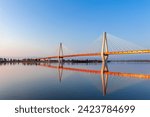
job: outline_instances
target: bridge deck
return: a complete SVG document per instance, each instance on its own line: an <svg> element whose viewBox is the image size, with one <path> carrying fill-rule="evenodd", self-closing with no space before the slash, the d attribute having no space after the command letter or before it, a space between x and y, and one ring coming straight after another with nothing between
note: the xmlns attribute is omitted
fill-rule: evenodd
<svg viewBox="0 0 150 117"><path fill-rule="evenodd" d="M51 56L40 58L36 58L39 59L45 59L60 58L64 58L79 57L86 57L90 56L88 57L93 56L99 56L102 54L100 53L81 53L77 54L73 54L60 56ZM106 52L103 54L110 55L115 55L130 54L141 54L150 53L150 52L149 48L148 50L134 50L122 51L118 51Z"/></svg>
<svg viewBox="0 0 150 117"><path fill-rule="evenodd" d="M141 54L150 53L150 50L130 50L126 51L121 51L107 52L106 54L112 55L116 55L127 54Z"/></svg>

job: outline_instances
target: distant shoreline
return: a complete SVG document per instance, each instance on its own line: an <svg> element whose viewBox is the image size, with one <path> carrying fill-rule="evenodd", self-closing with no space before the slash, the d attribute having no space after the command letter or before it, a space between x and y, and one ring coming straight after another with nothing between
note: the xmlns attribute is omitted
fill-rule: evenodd
<svg viewBox="0 0 150 117"><path fill-rule="evenodd" d="M4 59L0 59L0 63L57 63L60 61L56 60L44 60L42 61L43 60L31 59L21 59L23 60L15 59L8 59L10 60ZM64 59L63 58L62 63L102 63L102 61L101 60L93 59L95 60L84 59L86 60L74 59L70 59L66 60ZM150 60L109 60L106 62L150 62Z"/></svg>

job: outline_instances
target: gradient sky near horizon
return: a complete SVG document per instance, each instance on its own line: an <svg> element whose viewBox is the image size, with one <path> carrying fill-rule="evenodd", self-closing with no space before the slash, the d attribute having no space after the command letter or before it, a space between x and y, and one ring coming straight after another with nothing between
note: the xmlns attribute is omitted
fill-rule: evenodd
<svg viewBox="0 0 150 117"><path fill-rule="evenodd" d="M57 49L59 44L61 41L64 45L72 50L77 51L83 50L93 42L98 37L105 31L109 33L145 47L148 48L150 47L150 0L0 0L0 57L19 57L42 56L48 56L52 54L56 53L56 47Z"/></svg>

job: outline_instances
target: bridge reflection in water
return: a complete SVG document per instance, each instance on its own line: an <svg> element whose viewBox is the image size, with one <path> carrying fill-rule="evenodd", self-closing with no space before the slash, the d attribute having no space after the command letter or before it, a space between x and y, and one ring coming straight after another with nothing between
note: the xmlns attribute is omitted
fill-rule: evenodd
<svg viewBox="0 0 150 117"><path fill-rule="evenodd" d="M109 76L114 76L126 78L146 79L150 80L150 74L142 74L132 73L116 72L109 71L107 64L108 63L103 63L102 61L102 66L100 70L84 69L80 68L64 67L63 64L58 64L60 65L56 66L49 64L45 63L39 64L40 66L49 68L53 69L57 69L58 70L59 78L60 82L61 82L63 74L63 70L65 70L77 72L81 72L93 74L99 74L102 82L103 95L105 96L107 92L107 88Z"/></svg>

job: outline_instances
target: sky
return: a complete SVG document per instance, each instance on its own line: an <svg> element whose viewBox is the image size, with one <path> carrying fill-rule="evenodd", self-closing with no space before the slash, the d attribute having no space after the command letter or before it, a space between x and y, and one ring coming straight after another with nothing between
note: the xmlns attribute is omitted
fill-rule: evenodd
<svg viewBox="0 0 150 117"><path fill-rule="evenodd" d="M105 31L111 34L124 39L145 47L150 48L150 0L0 0L0 57L23 57L44 56L57 55L58 51L59 43L62 42L65 47L68 48L68 51L79 52L85 49Z"/></svg>

